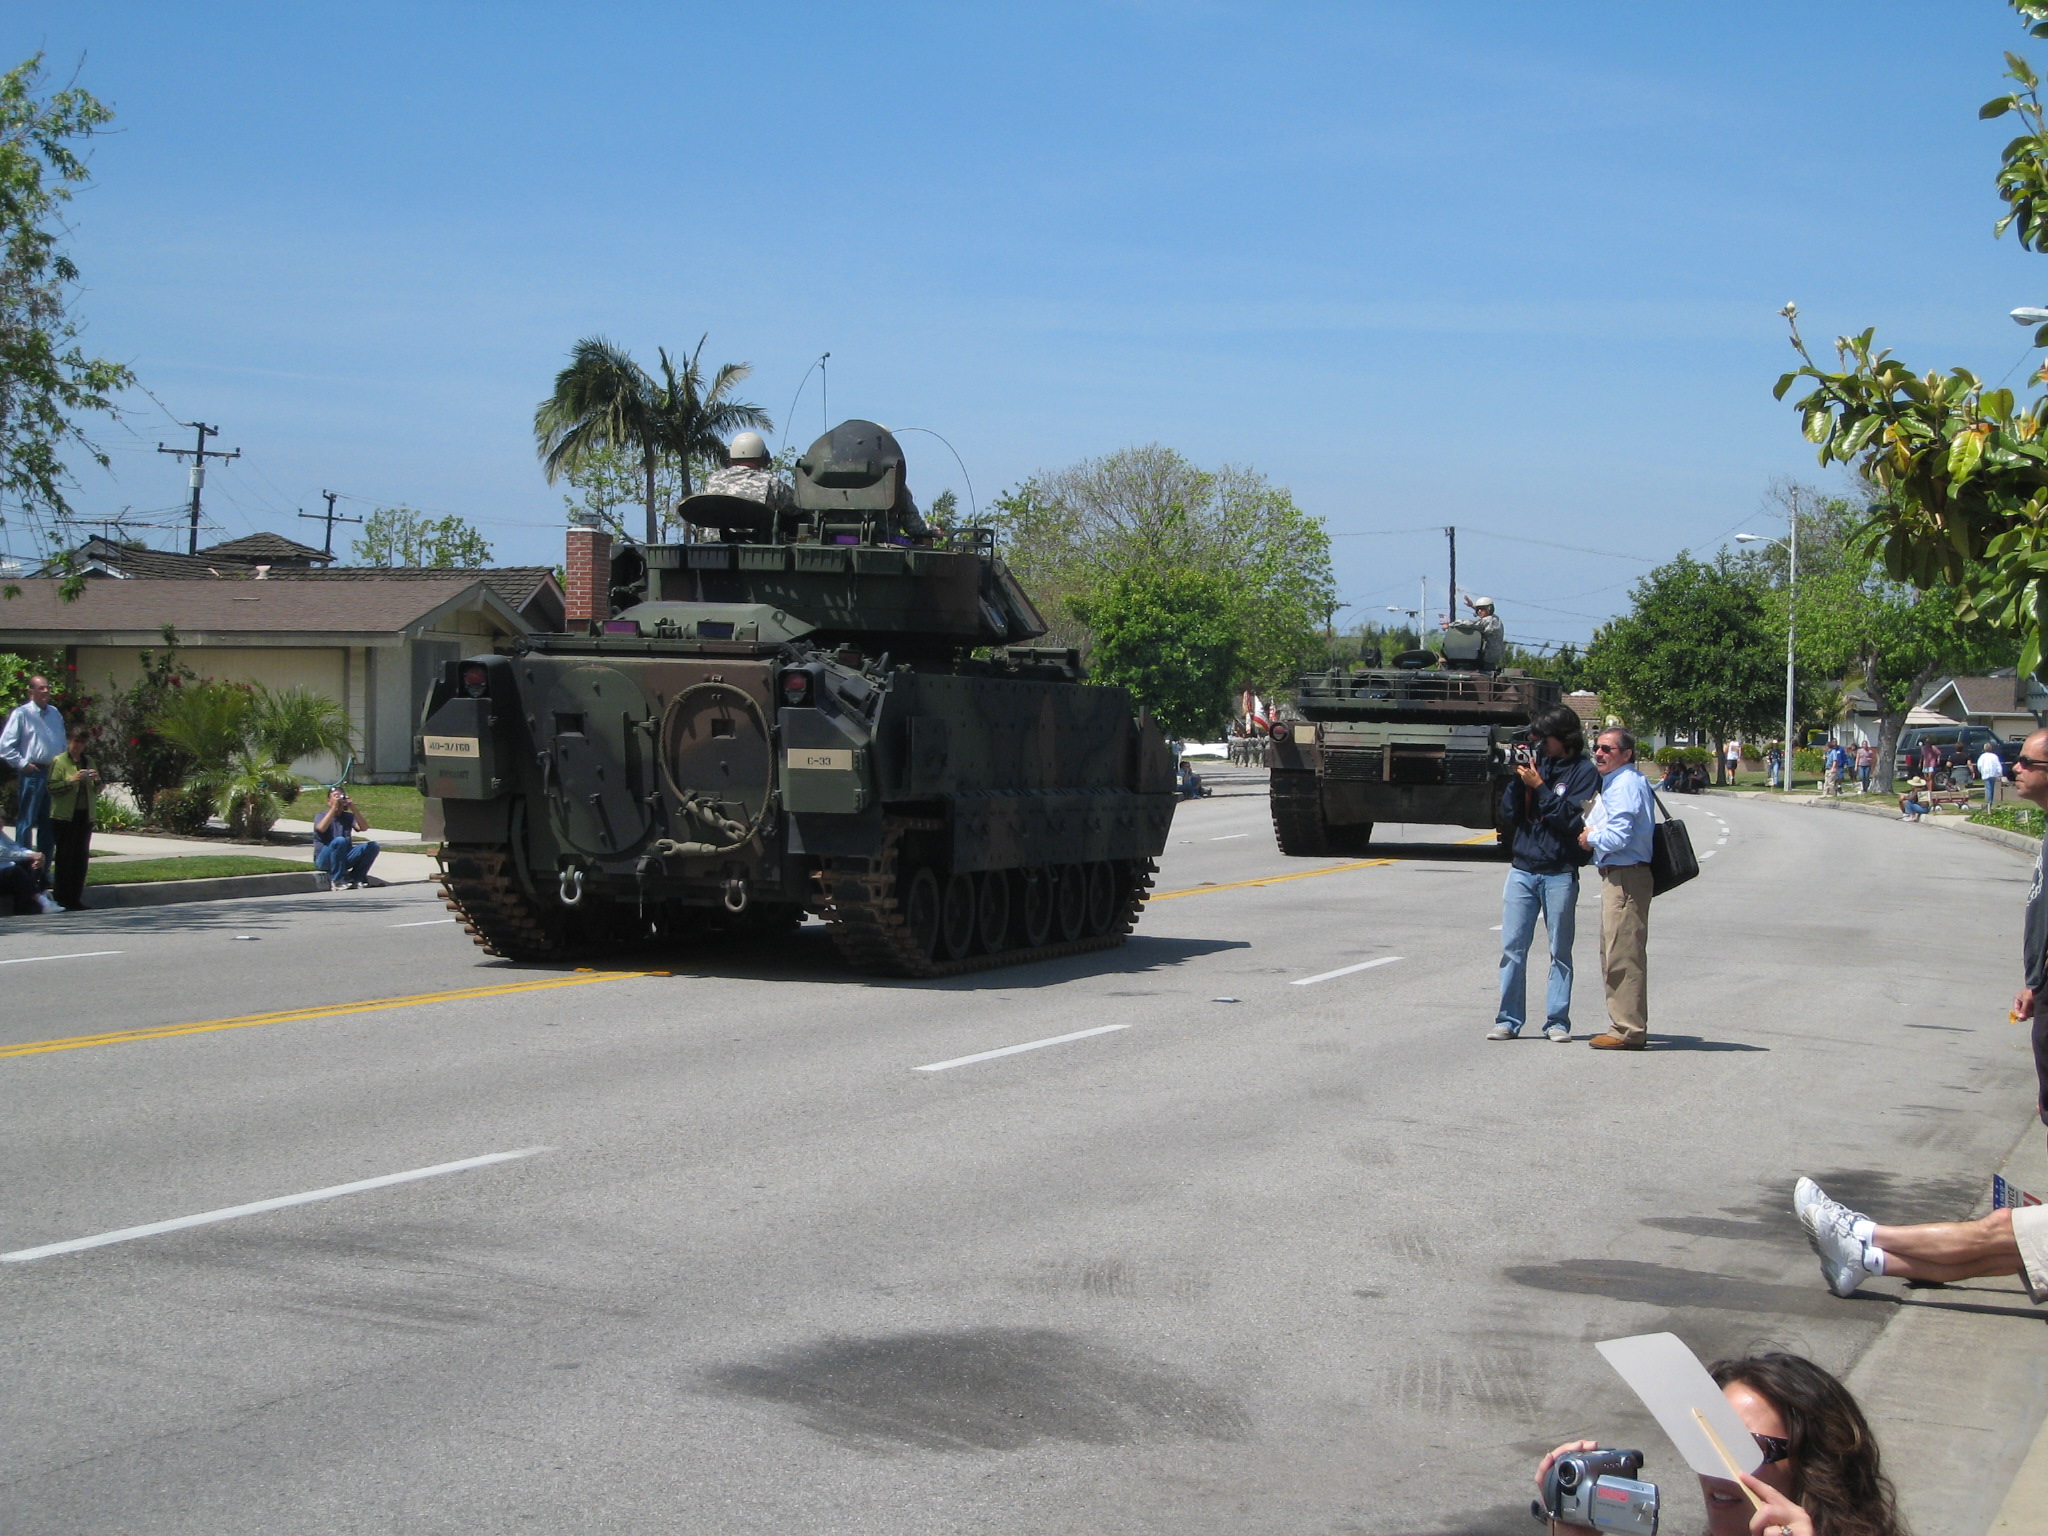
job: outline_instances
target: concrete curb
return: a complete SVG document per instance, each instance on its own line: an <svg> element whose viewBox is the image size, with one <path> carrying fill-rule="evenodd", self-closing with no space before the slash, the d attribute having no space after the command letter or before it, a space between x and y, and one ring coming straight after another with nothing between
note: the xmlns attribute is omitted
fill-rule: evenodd
<svg viewBox="0 0 2048 1536"><path fill-rule="evenodd" d="M148 882L124 885L115 883L88 886L86 890L88 910L126 908L241 898L326 892L330 882L324 873L310 870L246 876Z"/></svg>
<svg viewBox="0 0 2048 1536"><path fill-rule="evenodd" d="M1971 822L1961 815L1949 820L1930 815L1926 820L1926 824L1998 844L2029 856L2038 857L2041 846L2041 840L2001 828ZM1807 802L1811 807L1874 816L1895 821L1899 820L1897 811L1868 806L1816 799Z"/></svg>

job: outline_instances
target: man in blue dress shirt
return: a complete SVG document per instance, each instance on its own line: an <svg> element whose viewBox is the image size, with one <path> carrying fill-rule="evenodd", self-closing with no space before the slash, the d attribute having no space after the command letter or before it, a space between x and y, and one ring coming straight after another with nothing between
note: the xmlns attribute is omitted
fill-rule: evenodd
<svg viewBox="0 0 2048 1536"><path fill-rule="evenodd" d="M12 711L0 733L0 755L18 774L18 796L15 840L47 857L52 846L49 812L51 764L66 750L67 732L62 714L51 702L52 690L47 679L39 674L30 679L28 700Z"/></svg>
<svg viewBox="0 0 2048 1536"><path fill-rule="evenodd" d="M1594 1049L1642 1050L1647 1046L1647 929L1652 890L1653 801L1650 786L1635 766L1635 739L1623 729L1601 731L1594 748L1594 765L1603 778L1600 796L1589 812L1580 845L1592 852L1602 881L1602 963L1610 1028L1589 1040Z"/></svg>

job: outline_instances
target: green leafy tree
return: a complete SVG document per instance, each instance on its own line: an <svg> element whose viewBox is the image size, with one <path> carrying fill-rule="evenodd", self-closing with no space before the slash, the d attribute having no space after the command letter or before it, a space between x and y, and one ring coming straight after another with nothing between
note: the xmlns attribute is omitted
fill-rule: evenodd
<svg viewBox="0 0 2048 1536"><path fill-rule="evenodd" d="M62 247L64 206L90 177L76 146L101 131L113 113L87 92L74 86L39 95L44 81L41 53L0 76L0 516L7 502L38 529L70 510L64 491L73 482L63 454L73 444L103 468L108 457L87 438L76 419L87 412L114 413L113 394L134 381L123 365L86 355L78 343L80 328L69 307L80 272Z"/></svg>
<svg viewBox="0 0 2048 1536"><path fill-rule="evenodd" d="M573 520L587 517L621 537L629 536L621 509L641 504L645 493L641 462L616 449L602 448L583 455L573 468L564 469L560 478L577 494L563 497L564 508ZM673 462L665 458L656 465L656 501L662 507L673 506L681 496L681 478Z"/></svg>
<svg viewBox="0 0 2048 1536"><path fill-rule="evenodd" d="M1909 711L1941 676L2015 664L2021 642L2015 635L1969 615L1971 607L1955 588L1940 584L1925 591L1892 579L1865 544L1870 499L1828 494L1787 481L1772 488L1771 497L1798 528L1797 661L1802 685L1797 703L1801 724L1829 725L1840 719L1846 704L1841 684L1860 684L1880 710L1879 771L1888 790L1896 743ZM1766 585L1772 634L1783 636L1790 561L1784 543L1774 541L1734 556L1729 565Z"/></svg>
<svg viewBox="0 0 2048 1536"><path fill-rule="evenodd" d="M2022 408L2008 388L1988 388L1968 369L1920 372L1875 346L1875 329L1835 339L1833 368L1816 363L1799 332L1796 305L1783 308L1802 367L1779 378L1775 392L1780 400L1803 378L1812 385L1795 403L1822 463L1851 463L1878 492L1859 535L1860 547L1882 559L1886 576L1919 591L1948 590L1966 621L1980 616L2021 636L2021 667L2038 669L2048 603L2048 445L2042 439L2048 396ZM1995 185L2006 208L1993 233L2012 229L2024 249L2048 252L2048 134L2035 73L2022 57L2007 53L2007 76L2018 88L1983 105L1980 118L2019 117L2023 131L2004 146ZM2030 37L2048 37L2048 0L2011 0ZM2048 325L2036 333L2036 344L2048 345Z"/></svg>
<svg viewBox="0 0 2048 1536"><path fill-rule="evenodd" d="M1174 736L1202 736L1219 731L1234 709L1233 692L1243 635L1227 585L1216 575L1198 570L1137 568L1116 575L1073 604L1095 635L1090 671L1093 681L1124 686Z"/></svg>
<svg viewBox="0 0 2048 1536"><path fill-rule="evenodd" d="M433 519L407 506L374 509L351 547L358 561L376 566L474 568L488 566L494 556L491 544L466 521L452 514Z"/></svg>
<svg viewBox="0 0 2048 1536"><path fill-rule="evenodd" d="M759 406L733 399L732 392L752 373L750 363L722 364L707 383L700 360L707 333L678 370L664 349L658 349L658 378L648 373L625 351L603 337L584 337L572 350L570 363L557 374L552 394L535 408L534 429L544 473L550 484L605 449L637 458L641 467L647 543L658 542L663 515L657 483L664 463L674 471L681 496L693 492L693 463L723 464L726 438L743 429L772 430L772 421Z"/></svg>
<svg viewBox="0 0 2048 1536"><path fill-rule="evenodd" d="M1783 700L1782 626L1773 627L1762 583L1727 560L1710 565L1683 554L1646 575L1632 591L1632 611L1598 629L1585 656L1585 683L1602 694L1603 702L1637 727L1653 731L1697 733L1716 741L1765 733Z"/></svg>
<svg viewBox="0 0 2048 1536"><path fill-rule="evenodd" d="M997 499L989 520L1003 542L1006 558L1049 615L1059 642L1088 646L1096 639L1083 615L1109 584L1131 570L1199 573L1216 579L1237 631L1238 684L1269 693L1291 686L1301 673L1320 664L1330 645L1324 631L1337 602L1324 526L1256 470L1230 465L1206 472L1172 449L1149 444L1032 477Z"/></svg>

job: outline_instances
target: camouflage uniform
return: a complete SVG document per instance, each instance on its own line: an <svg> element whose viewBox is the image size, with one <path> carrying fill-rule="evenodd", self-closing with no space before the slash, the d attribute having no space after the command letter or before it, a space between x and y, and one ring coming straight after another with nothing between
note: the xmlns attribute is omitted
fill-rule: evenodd
<svg viewBox="0 0 2048 1536"><path fill-rule="evenodd" d="M724 495L758 502L778 510L793 507L793 491L782 478L769 470L748 465L734 465L717 470L707 477L702 488L703 493Z"/></svg>
<svg viewBox="0 0 2048 1536"><path fill-rule="evenodd" d="M1476 614L1469 622L1478 629L1481 637L1481 666L1490 670L1498 670L1504 658L1505 639L1503 623L1493 612Z"/></svg>

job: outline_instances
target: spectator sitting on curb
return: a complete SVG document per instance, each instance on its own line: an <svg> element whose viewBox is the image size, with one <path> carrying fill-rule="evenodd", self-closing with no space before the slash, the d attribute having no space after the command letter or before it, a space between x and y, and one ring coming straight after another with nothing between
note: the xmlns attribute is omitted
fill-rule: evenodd
<svg viewBox="0 0 2048 1536"><path fill-rule="evenodd" d="M1848 1297L1868 1278L1885 1276L1939 1283L1994 1276L2019 1275L2035 1304L2048 1304L2048 1204L1996 1209L1978 1220L1888 1227L1828 1197L1811 1179L1801 1177L1794 1186L1793 1207L1819 1259L1826 1282L1835 1296Z"/></svg>
<svg viewBox="0 0 2048 1536"><path fill-rule="evenodd" d="M315 866L330 876L330 889L361 888L381 846L372 840L354 844L353 835L356 830L369 830L369 822L352 800L337 786L329 790L328 804L314 824Z"/></svg>
<svg viewBox="0 0 2048 1536"><path fill-rule="evenodd" d="M0 831L0 898L9 899L15 916L56 912L62 910L46 891L47 862L41 852L25 847Z"/></svg>
<svg viewBox="0 0 2048 1536"><path fill-rule="evenodd" d="M1921 792L1926 789L1926 779L1916 776L1908 781L1908 793L1900 797L1899 804L1901 819L1907 822L1917 824L1921 817L1932 813L1932 806L1920 799Z"/></svg>
<svg viewBox="0 0 2048 1536"><path fill-rule="evenodd" d="M1764 1455L1763 1465L1741 1482L1762 1504L1754 1510L1742 1487L1724 1478L1700 1477L1709 1536L1904 1536L1893 1487L1883 1471L1876 1439L1856 1400L1836 1378L1810 1360L1783 1352L1713 1362L1708 1371ZM1538 1467L1537 1485L1559 1455L1599 1448L1595 1441L1578 1441L1553 1450ZM1552 1530L1588 1533L1595 1528L1560 1524Z"/></svg>

